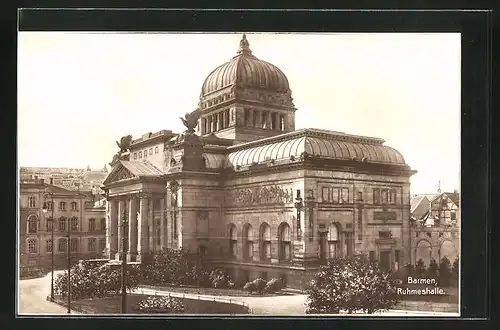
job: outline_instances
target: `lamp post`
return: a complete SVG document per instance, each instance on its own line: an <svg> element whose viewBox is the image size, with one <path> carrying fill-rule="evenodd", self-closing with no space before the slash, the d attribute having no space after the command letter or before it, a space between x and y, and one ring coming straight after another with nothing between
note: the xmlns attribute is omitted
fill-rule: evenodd
<svg viewBox="0 0 500 330"><path fill-rule="evenodd" d="M126 269L127 265L126 254L126 248L127 242L126 237L129 235L127 230L128 224L127 215L124 207L122 218L122 252L121 287L121 313L126 314L127 307L126 304L127 297L126 288Z"/></svg>
<svg viewBox="0 0 500 330"><path fill-rule="evenodd" d="M313 241L314 239L314 208L316 204L313 191L311 190L310 190L305 202L308 212L308 225L309 237L309 241Z"/></svg>
<svg viewBox="0 0 500 330"><path fill-rule="evenodd" d="M295 206L296 210L296 217L297 225L296 223L297 231L297 240L301 240L301 211L303 207L303 200L301 197L301 193L299 189L298 191L297 189Z"/></svg>
<svg viewBox="0 0 500 330"><path fill-rule="evenodd" d="M54 240L54 193L48 192L44 193L44 199L48 199L50 196L51 202L51 256L51 284L50 299L53 303L54 299L54 245L55 247ZM46 202L44 202L42 210L44 214L48 212L48 206Z"/></svg>
<svg viewBox="0 0 500 330"><path fill-rule="evenodd" d="M176 217L178 202L178 197L177 193L179 188L179 185L177 181L171 181L169 185L170 190L172 194L172 202L171 200L173 210L172 211L172 215L173 229L174 239L178 237L177 221Z"/></svg>

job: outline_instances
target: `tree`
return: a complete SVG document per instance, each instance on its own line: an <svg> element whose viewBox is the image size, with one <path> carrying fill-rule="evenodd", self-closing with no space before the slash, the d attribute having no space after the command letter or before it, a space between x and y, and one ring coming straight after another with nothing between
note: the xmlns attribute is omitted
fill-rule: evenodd
<svg viewBox="0 0 500 330"><path fill-rule="evenodd" d="M357 256L351 258L333 259L329 260L327 265L322 267L314 276L307 291L308 292L306 314L336 314L343 310L352 313L356 311L362 311L369 314L379 311L391 308L397 304L399 300L394 280L388 272L383 272L375 262L370 262L363 258Z"/></svg>
<svg viewBox="0 0 500 330"><path fill-rule="evenodd" d="M432 259L430 262L429 266L427 270L428 276L432 278L435 278L437 275L438 269L439 267L435 259Z"/></svg>
<svg viewBox="0 0 500 330"><path fill-rule="evenodd" d="M422 276L426 271L426 269L424 261L421 259L419 259L415 267L415 272L420 276Z"/></svg>
<svg viewBox="0 0 500 330"><path fill-rule="evenodd" d="M452 268L452 281L453 285L457 285L458 286L459 265L459 259L460 258L456 257L453 263Z"/></svg>
<svg viewBox="0 0 500 330"><path fill-rule="evenodd" d="M443 257L440 262L439 269L439 284L445 286L451 285L450 284L452 275L451 270L451 264L448 258L447 257Z"/></svg>

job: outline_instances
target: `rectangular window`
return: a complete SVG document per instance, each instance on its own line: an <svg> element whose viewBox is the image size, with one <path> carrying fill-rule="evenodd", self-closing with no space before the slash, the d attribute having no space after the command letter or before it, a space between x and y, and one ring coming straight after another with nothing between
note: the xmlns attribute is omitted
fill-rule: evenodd
<svg viewBox="0 0 500 330"><path fill-rule="evenodd" d="M64 238L62 238L58 240L58 251L61 252L65 252L67 249L67 240Z"/></svg>
<svg viewBox="0 0 500 330"><path fill-rule="evenodd" d="M31 208L35 208L36 206L36 201L35 197L29 197L29 207Z"/></svg>
<svg viewBox="0 0 500 330"><path fill-rule="evenodd" d="M341 188L341 194L340 203L349 203L349 192L348 188Z"/></svg>
<svg viewBox="0 0 500 330"><path fill-rule="evenodd" d="M28 241L28 252L31 253L37 253L37 240L35 239L31 239L29 240Z"/></svg>
<svg viewBox="0 0 500 330"><path fill-rule="evenodd" d="M334 203L339 203L339 189L337 188L331 188L331 201Z"/></svg>
<svg viewBox="0 0 500 330"><path fill-rule="evenodd" d="M48 218L47 220L46 218L46 231L52 231L53 224L53 220L52 218Z"/></svg>
<svg viewBox="0 0 500 330"><path fill-rule="evenodd" d="M105 231L106 229L106 219L104 218L102 218L100 222L100 230Z"/></svg>
<svg viewBox="0 0 500 330"><path fill-rule="evenodd" d="M74 217L72 218L71 219L71 223L70 221L71 227L71 231L77 231L78 229L78 218Z"/></svg>
<svg viewBox="0 0 500 330"><path fill-rule="evenodd" d="M138 154L138 158L141 159L142 159L142 152L141 150Z"/></svg>
<svg viewBox="0 0 500 330"><path fill-rule="evenodd" d="M390 204L397 204L397 193L396 189L391 189L390 192Z"/></svg>
<svg viewBox="0 0 500 330"><path fill-rule="evenodd" d="M77 252L78 250L78 239L76 238L71 238L71 252Z"/></svg>
<svg viewBox="0 0 500 330"><path fill-rule="evenodd" d="M457 216L456 217L456 213L455 211L451 211L450 215L450 219L452 220L456 220Z"/></svg>
<svg viewBox="0 0 500 330"><path fill-rule="evenodd" d="M363 200L363 193L361 192L357 192L357 200L358 202L362 202Z"/></svg>
<svg viewBox="0 0 500 330"><path fill-rule="evenodd" d="M59 231L66 231L66 219L59 219Z"/></svg>
<svg viewBox="0 0 500 330"><path fill-rule="evenodd" d="M103 252L106 248L106 239L104 238L100 238L99 243L99 252Z"/></svg>
<svg viewBox="0 0 500 330"><path fill-rule="evenodd" d="M66 210L66 203L64 202L60 202L59 205L59 210L64 211Z"/></svg>
<svg viewBox="0 0 500 330"><path fill-rule="evenodd" d="M373 191L373 204L377 205L380 204L380 189L378 188L374 188Z"/></svg>
<svg viewBox="0 0 500 330"><path fill-rule="evenodd" d="M390 236L392 236L390 231L380 231L379 234L379 238L388 239L392 237Z"/></svg>
<svg viewBox="0 0 500 330"><path fill-rule="evenodd" d="M38 221L34 218L33 218L28 221L28 233L37 233L37 223Z"/></svg>
<svg viewBox="0 0 500 330"><path fill-rule="evenodd" d="M47 202L47 210L51 211L53 208L53 203L51 202Z"/></svg>
<svg viewBox="0 0 500 330"><path fill-rule="evenodd" d="M52 245L52 240L48 239L50 240L46 240L46 252L52 252L52 248L53 244Z"/></svg>
<svg viewBox="0 0 500 330"><path fill-rule="evenodd" d="M149 155L153 155L153 148L150 148L149 151Z"/></svg>
<svg viewBox="0 0 500 330"><path fill-rule="evenodd" d="M96 250L96 238L88 238L88 251L91 252L95 252Z"/></svg>
<svg viewBox="0 0 500 330"><path fill-rule="evenodd" d="M73 210L77 210L77 202L72 202L71 205L71 209Z"/></svg>
<svg viewBox="0 0 500 330"><path fill-rule="evenodd" d="M95 229L95 220L96 219L93 218L89 219L88 227L88 231L94 231Z"/></svg>
<svg viewBox="0 0 500 330"><path fill-rule="evenodd" d="M155 148L155 154L159 154L159 148L157 145Z"/></svg>
<svg viewBox="0 0 500 330"><path fill-rule="evenodd" d="M381 193L382 204L388 204L388 191L387 189L383 189L382 188Z"/></svg>
<svg viewBox="0 0 500 330"><path fill-rule="evenodd" d="M145 149L143 154L144 158L147 158L148 154L147 148L146 151Z"/></svg>
<svg viewBox="0 0 500 330"><path fill-rule="evenodd" d="M134 160L137 160L137 153L134 153L133 156Z"/></svg>
<svg viewBox="0 0 500 330"><path fill-rule="evenodd" d="M323 202L327 202L330 201L330 193L329 195L330 189L327 187L323 187L322 190L322 200Z"/></svg>

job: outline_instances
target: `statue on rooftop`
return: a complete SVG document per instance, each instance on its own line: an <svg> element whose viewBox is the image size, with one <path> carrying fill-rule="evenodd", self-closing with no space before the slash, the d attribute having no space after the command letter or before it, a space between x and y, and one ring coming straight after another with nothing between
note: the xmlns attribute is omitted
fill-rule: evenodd
<svg viewBox="0 0 500 330"><path fill-rule="evenodd" d="M116 143L120 149L119 154L121 154L126 152L129 150L133 137L132 139L132 135L128 134L130 135L124 136L120 139L120 142L116 141Z"/></svg>
<svg viewBox="0 0 500 330"><path fill-rule="evenodd" d="M201 114L199 110L196 110L190 113L186 113L184 118L180 117L179 117L184 125L187 129L186 129L185 133L189 134L193 134L198 123Z"/></svg>

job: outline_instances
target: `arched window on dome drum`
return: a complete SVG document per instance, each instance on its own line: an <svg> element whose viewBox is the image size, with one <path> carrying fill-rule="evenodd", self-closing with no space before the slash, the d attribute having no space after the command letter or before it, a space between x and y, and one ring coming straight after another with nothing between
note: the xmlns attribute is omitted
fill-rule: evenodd
<svg viewBox="0 0 500 330"><path fill-rule="evenodd" d="M285 131L285 117L284 115L280 115L280 131Z"/></svg>
<svg viewBox="0 0 500 330"><path fill-rule="evenodd" d="M243 236L243 240L244 238L243 245L244 249L243 254L243 259L246 260L252 260L253 258L253 254L254 250L253 245L253 230L252 225L248 224L244 227Z"/></svg>
<svg viewBox="0 0 500 330"><path fill-rule="evenodd" d="M339 239L338 229L336 225L332 223L329 227L328 234L328 257L330 258L334 258L338 257Z"/></svg>
<svg viewBox="0 0 500 330"><path fill-rule="evenodd" d="M282 223L279 228L278 236L279 244L279 259L283 261L291 260L291 247L290 230L290 226L286 223Z"/></svg>
<svg viewBox="0 0 500 330"><path fill-rule="evenodd" d="M237 254L237 233L236 226L233 224L230 225L229 234L229 246L230 254L232 258L236 258Z"/></svg>
<svg viewBox="0 0 500 330"><path fill-rule="evenodd" d="M270 260L271 256L271 230L270 226L266 223L262 223L260 230L261 254L261 260Z"/></svg>

